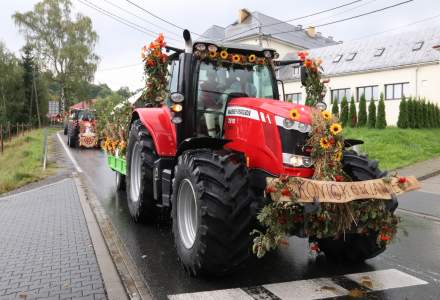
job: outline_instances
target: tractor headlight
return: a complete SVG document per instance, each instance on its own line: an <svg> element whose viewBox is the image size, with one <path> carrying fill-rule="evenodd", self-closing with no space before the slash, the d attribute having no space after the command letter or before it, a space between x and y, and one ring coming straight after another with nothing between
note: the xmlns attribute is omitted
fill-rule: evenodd
<svg viewBox="0 0 440 300"><path fill-rule="evenodd" d="M217 46L213 45L209 45L208 47L208 51L213 52L217 52L217 48L218 50Z"/></svg>
<svg viewBox="0 0 440 300"><path fill-rule="evenodd" d="M325 102L320 101L316 103L315 106L317 108L322 111L326 110L327 108L327 106Z"/></svg>
<svg viewBox="0 0 440 300"><path fill-rule="evenodd" d="M283 127L286 129L292 129L294 128L295 122L293 120L285 118L283 121Z"/></svg>
<svg viewBox="0 0 440 300"><path fill-rule="evenodd" d="M289 166L298 167L308 167L312 166L313 163L311 158L306 156L296 155L288 153L282 153L283 161L284 164Z"/></svg>
<svg viewBox="0 0 440 300"><path fill-rule="evenodd" d="M86 126L84 131L86 132L84 133L92 133L92 127L90 126Z"/></svg>
<svg viewBox="0 0 440 300"><path fill-rule="evenodd" d="M264 52L264 56L267 58L271 58L272 56L272 55L271 51L267 50L265 51Z"/></svg>
<svg viewBox="0 0 440 300"><path fill-rule="evenodd" d="M184 101L184 96L182 94L175 92L177 93L172 93L170 96L172 102L176 103L180 103Z"/></svg>
<svg viewBox="0 0 440 300"><path fill-rule="evenodd" d="M204 44L196 44L195 46L196 50L200 51L202 52L206 50L206 45Z"/></svg>

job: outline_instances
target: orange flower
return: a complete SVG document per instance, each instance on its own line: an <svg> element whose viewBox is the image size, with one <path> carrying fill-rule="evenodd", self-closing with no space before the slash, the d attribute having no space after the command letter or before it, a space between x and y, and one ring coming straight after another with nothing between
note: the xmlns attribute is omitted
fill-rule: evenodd
<svg viewBox="0 0 440 300"><path fill-rule="evenodd" d="M304 66L307 68L311 68L313 65L313 61L309 59L306 59L304 63Z"/></svg>
<svg viewBox="0 0 440 300"><path fill-rule="evenodd" d="M382 234L381 233L379 237L381 241L385 241L386 242L390 240L391 238L390 236Z"/></svg>
<svg viewBox="0 0 440 300"><path fill-rule="evenodd" d="M300 60L304 61L306 58L308 54L308 52L306 51L299 51L298 50L297 55L300 59Z"/></svg>
<svg viewBox="0 0 440 300"><path fill-rule="evenodd" d="M289 114L291 119L295 120L299 119L300 113L299 115L299 111L295 108L291 110L290 110Z"/></svg>
<svg viewBox="0 0 440 300"><path fill-rule="evenodd" d="M167 54L163 53L161 55L161 59L163 63L167 62L168 56Z"/></svg>
<svg viewBox="0 0 440 300"><path fill-rule="evenodd" d="M147 66L152 67L156 66L155 65L155 64L154 60L150 59L148 59L147 62Z"/></svg>

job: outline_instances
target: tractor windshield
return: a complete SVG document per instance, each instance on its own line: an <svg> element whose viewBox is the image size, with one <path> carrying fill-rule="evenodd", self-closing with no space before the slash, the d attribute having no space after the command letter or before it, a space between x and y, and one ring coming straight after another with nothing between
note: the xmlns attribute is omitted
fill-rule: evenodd
<svg viewBox="0 0 440 300"><path fill-rule="evenodd" d="M197 106L198 132L202 135L208 135L214 137L219 137L222 131L223 117L227 100L231 94L242 95L243 97L264 98L274 99L274 84L269 67L265 65L242 66L229 64L220 66L205 62L201 62L199 72L198 83Z"/></svg>

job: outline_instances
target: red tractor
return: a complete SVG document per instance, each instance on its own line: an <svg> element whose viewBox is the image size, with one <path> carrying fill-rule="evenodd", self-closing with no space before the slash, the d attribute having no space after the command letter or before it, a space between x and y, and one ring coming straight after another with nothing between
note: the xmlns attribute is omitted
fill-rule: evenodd
<svg viewBox="0 0 440 300"><path fill-rule="evenodd" d="M169 83L170 96L165 105L159 108L138 108L133 113L129 135L126 159L127 166L125 179L127 198L130 213L135 221L153 221L159 213L171 213L173 234L178 255L185 269L194 276L205 273L224 274L242 265L251 255L251 230L257 226L256 216L260 209L270 200L265 197L266 178L284 175L310 178L314 173L313 162L304 147L307 142L311 126L311 107L281 101L273 65L299 64L301 61L274 61L278 54L273 50L250 45L218 44L211 42L192 42L189 32L184 31L185 50L167 47L175 52L169 56L171 68ZM348 233L345 241L329 239L321 240L311 237L328 256L351 256L340 258L361 261L372 257L385 250L375 244L377 235L362 236L354 233ZM358 155L353 151L344 151L344 170L355 180L365 180L385 176L378 169L378 163ZM269 62L249 66L232 62L219 64L212 60L204 59L204 53L222 50ZM289 118L289 112L296 107L301 113L298 122Z"/></svg>
<svg viewBox="0 0 440 300"><path fill-rule="evenodd" d="M96 132L96 126L95 111L88 109L72 109L70 113L69 118L65 127L64 131L67 136L67 143L71 148L79 147L83 147L90 148L97 147L98 143L98 138Z"/></svg>

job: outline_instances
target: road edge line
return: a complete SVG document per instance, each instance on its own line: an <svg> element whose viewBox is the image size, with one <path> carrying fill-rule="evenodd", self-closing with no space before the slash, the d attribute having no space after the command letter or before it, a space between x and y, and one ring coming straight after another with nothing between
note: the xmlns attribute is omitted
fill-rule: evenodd
<svg viewBox="0 0 440 300"><path fill-rule="evenodd" d="M83 172L79 165L78 164L76 160L73 156L70 151L67 147L59 134L59 132L56 133L56 134L66 153L73 164L78 173L82 173Z"/></svg>
<svg viewBox="0 0 440 300"><path fill-rule="evenodd" d="M86 222L100 271L104 284L106 293L109 300L119 300L128 299L128 296L116 269L108 248L107 247L99 226L92 210L87 200L87 193L84 189L77 175L73 174L72 178L75 184L79 197L80 202L86 221Z"/></svg>
<svg viewBox="0 0 440 300"><path fill-rule="evenodd" d="M94 193L89 189L85 183L86 179L84 173L76 175L77 184L84 192L86 200L94 216L95 221L99 227L100 232L109 254L111 257L113 265L119 276L120 281L124 287L126 294L131 299L151 300L154 299L147 283L128 252L127 252L123 243L113 226L110 219Z"/></svg>
<svg viewBox="0 0 440 300"><path fill-rule="evenodd" d="M397 211L407 215L410 215L426 219L440 224L440 218L429 214L421 213L406 209L401 208L397 208L396 212Z"/></svg>

